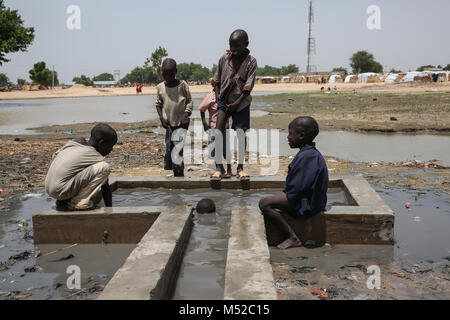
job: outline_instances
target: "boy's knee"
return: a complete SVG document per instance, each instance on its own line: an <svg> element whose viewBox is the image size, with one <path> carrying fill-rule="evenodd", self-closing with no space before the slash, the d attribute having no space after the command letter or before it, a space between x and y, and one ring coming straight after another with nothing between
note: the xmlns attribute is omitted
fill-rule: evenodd
<svg viewBox="0 0 450 320"><path fill-rule="evenodd" d="M260 199L259 203L259 207L262 212L263 214L265 210L270 206L270 202L269 197L265 197L261 199Z"/></svg>

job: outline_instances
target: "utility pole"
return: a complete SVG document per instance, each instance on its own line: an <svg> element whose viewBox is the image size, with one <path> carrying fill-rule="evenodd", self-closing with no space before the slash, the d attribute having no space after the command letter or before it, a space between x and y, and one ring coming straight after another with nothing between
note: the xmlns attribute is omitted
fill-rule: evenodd
<svg viewBox="0 0 450 320"><path fill-rule="evenodd" d="M309 0L309 8L308 29L308 34L307 53L308 57L307 58L307 67L306 69L307 73L313 72L317 71L317 66L313 65L312 64L312 56L317 53L316 52L316 43L315 39L312 35L312 25L314 21L314 13L313 9L312 0Z"/></svg>

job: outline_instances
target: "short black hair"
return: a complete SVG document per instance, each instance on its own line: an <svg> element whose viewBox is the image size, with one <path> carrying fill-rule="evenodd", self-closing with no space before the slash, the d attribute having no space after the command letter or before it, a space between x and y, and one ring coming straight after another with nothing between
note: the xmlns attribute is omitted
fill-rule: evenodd
<svg viewBox="0 0 450 320"><path fill-rule="evenodd" d="M206 213L212 213L216 212L216 207L214 201L213 201L210 199L206 198L201 200L197 203L196 209L197 213L201 214Z"/></svg>
<svg viewBox="0 0 450 320"><path fill-rule="evenodd" d="M163 61L162 65L162 69L169 70L176 70L177 68L177 64L175 60L171 58L167 58Z"/></svg>
<svg viewBox="0 0 450 320"><path fill-rule="evenodd" d="M91 139L95 141L99 141L101 139L105 141L113 141L117 142L117 134L115 130L112 127L105 123L99 123L92 128L91 133Z"/></svg>
<svg viewBox="0 0 450 320"><path fill-rule="evenodd" d="M230 40L233 39L239 39L243 41L248 42L249 40L248 35L246 31L241 29L236 29L238 30L233 31L231 35L230 36Z"/></svg>
<svg viewBox="0 0 450 320"><path fill-rule="evenodd" d="M292 125L297 132L302 131L303 131L308 141L311 142L314 140L319 133L319 126L316 120L313 118L309 116L302 116L295 118L289 125L290 128Z"/></svg>

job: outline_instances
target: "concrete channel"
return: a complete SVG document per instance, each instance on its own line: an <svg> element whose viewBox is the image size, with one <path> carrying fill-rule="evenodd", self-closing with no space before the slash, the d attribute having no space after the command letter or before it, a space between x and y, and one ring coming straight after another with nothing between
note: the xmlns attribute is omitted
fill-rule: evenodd
<svg viewBox="0 0 450 320"><path fill-rule="evenodd" d="M33 215L33 221L35 244L60 243L100 243L107 238L108 243L139 243L106 286L99 299L135 299L140 300L172 298L178 275L191 233L193 222L193 215L190 206L160 206L158 207L124 207L104 208L89 212L66 212L62 213L50 210ZM330 176L330 188L341 188L345 194L347 205L333 206L328 210L306 221L289 219L297 233L302 235L302 241L312 240L319 246L327 242L337 244L393 244L394 213L384 202L363 178L350 176ZM261 299L276 299L269 249L269 245L273 245L283 240L281 235L260 213L256 206L232 207L225 275L224 299L256 300ZM195 189L200 188L211 189L209 178L182 178L124 177L110 180L112 190L143 188ZM249 183L243 184L237 179L224 180L213 188L230 189L249 189L284 188L285 177L253 177Z"/></svg>

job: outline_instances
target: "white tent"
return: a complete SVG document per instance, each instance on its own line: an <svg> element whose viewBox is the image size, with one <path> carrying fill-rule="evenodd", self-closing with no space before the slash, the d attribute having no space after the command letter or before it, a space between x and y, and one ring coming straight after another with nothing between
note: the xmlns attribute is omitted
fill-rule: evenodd
<svg viewBox="0 0 450 320"><path fill-rule="evenodd" d="M402 82L410 82L414 81L414 78L417 77L424 77L428 76L429 73L427 72L421 72L415 71L413 72L409 72L403 77Z"/></svg>
<svg viewBox="0 0 450 320"><path fill-rule="evenodd" d="M368 80L369 76L375 76L373 75L377 76L379 74L373 73L362 73L358 75L358 78L357 83L366 83Z"/></svg>
<svg viewBox="0 0 450 320"><path fill-rule="evenodd" d="M393 73L388 73L390 74L386 77L385 82L386 83L394 83L397 78L398 78L399 74Z"/></svg>
<svg viewBox="0 0 450 320"><path fill-rule="evenodd" d="M342 79L340 75L336 74L332 74L329 79L329 83L336 83L336 79Z"/></svg>
<svg viewBox="0 0 450 320"><path fill-rule="evenodd" d="M356 75L349 75L345 78L344 83L350 83L350 79Z"/></svg>

